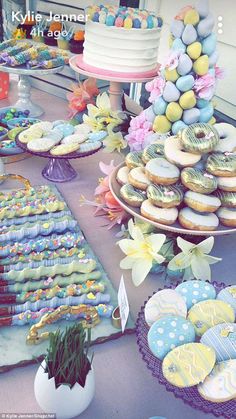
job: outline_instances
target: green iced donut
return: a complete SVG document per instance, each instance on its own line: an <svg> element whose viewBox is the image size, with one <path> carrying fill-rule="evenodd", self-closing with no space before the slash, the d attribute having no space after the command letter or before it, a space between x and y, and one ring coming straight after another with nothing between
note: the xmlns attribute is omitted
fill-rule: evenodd
<svg viewBox="0 0 236 419"><path fill-rule="evenodd" d="M191 190L194 192L196 192L204 194L209 194L216 190L217 188L217 179L212 175L207 173L202 170L195 168L186 168L182 170L181 175L181 180L183 184L186 188Z"/></svg>
<svg viewBox="0 0 236 419"><path fill-rule="evenodd" d="M180 187L174 186L154 185L150 185L147 189L147 196L149 200L154 205L163 208L170 208L175 207L180 205L183 200L183 193Z"/></svg>
<svg viewBox="0 0 236 419"><path fill-rule="evenodd" d="M129 184L125 184L127 185L122 186L120 190L120 194L123 200L128 204L134 207L138 207L137 208L141 207L141 205L146 199L146 193L135 188L131 185Z"/></svg>
<svg viewBox="0 0 236 419"><path fill-rule="evenodd" d="M211 125L203 123L197 123L192 125L191 125L183 130L181 134L181 140L184 150L196 154L203 154L211 152L218 143L219 141L219 135L216 129Z"/></svg>
<svg viewBox="0 0 236 419"><path fill-rule="evenodd" d="M215 194L221 201L223 207L230 208L235 208L236 210L236 192L228 192L217 190L215 193Z"/></svg>
<svg viewBox="0 0 236 419"><path fill-rule="evenodd" d="M142 157L142 161L146 164L150 160L159 157L163 157L164 155L164 144L154 143L145 148L143 151Z"/></svg>
<svg viewBox="0 0 236 419"><path fill-rule="evenodd" d="M206 170L210 173L216 176L223 177L232 177L236 176L236 155L216 153L214 153L208 157L206 165Z"/></svg>
<svg viewBox="0 0 236 419"><path fill-rule="evenodd" d="M142 160L142 152L131 152L129 153L128 153L125 159L125 162L128 168L131 169L138 167L144 167L144 164Z"/></svg>

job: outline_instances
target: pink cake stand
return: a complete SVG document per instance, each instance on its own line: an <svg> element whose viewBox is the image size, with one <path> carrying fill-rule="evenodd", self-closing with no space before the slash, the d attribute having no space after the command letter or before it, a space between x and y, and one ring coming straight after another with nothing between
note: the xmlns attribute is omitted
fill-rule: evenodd
<svg viewBox="0 0 236 419"><path fill-rule="evenodd" d="M92 77L97 79L109 81L110 85L109 92L112 110L117 111L122 111L122 100L124 92L122 87L123 83L141 83L150 81L157 76L159 66L157 65L156 69L149 72L141 73L124 73L105 70L101 70L95 67L85 64L83 60L83 54L74 56L70 59L69 64L72 69L77 73L84 75L88 77Z"/></svg>

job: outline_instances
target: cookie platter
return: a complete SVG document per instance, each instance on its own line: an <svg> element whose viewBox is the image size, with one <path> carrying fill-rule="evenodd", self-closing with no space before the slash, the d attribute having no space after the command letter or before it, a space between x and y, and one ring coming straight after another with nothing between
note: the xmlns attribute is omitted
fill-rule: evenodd
<svg viewBox="0 0 236 419"><path fill-rule="evenodd" d="M162 361L155 356L150 349L148 341L148 332L150 330L145 318L145 307L152 297L151 297L146 301L145 301L138 315L136 323L136 330L137 342L141 356L147 367L152 373L153 376L158 380L159 384L164 385L167 391L172 392L176 398L180 398L187 404L195 409L200 410L207 414L212 414L218 417L223 417L229 419L235 417L236 402L232 399L222 403L209 401L201 396L196 385L189 387L178 387L167 381L163 374ZM225 284L214 281L210 284L206 284L214 288L217 294L224 292ZM156 292L169 291L174 292L174 289L178 283L172 284L171 286L167 285L160 289ZM184 283L180 285L183 287ZM218 325L217 327L223 325Z"/></svg>

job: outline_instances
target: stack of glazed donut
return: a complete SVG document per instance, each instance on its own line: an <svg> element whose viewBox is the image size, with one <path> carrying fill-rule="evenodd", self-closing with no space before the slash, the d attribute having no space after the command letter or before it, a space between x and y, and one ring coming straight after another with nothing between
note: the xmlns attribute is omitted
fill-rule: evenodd
<svg viewBox="0 0 236 419"><path fill-rule="evenodd" d="M214 230L218 228L219 222L228 227L236 227L236 128L230 124L222 123L212 125L204 123L197 123L187 127L177 135L169 137L164 140L159 140L150 145L140 152L130 152L125 159L126 166L122 167L117 174L117 181L121 185L120 196L129 205L140 209L141 214L148 219L162 224L171 225L175 223L177 219L182 226L187 229L203 231Z"/></svg>

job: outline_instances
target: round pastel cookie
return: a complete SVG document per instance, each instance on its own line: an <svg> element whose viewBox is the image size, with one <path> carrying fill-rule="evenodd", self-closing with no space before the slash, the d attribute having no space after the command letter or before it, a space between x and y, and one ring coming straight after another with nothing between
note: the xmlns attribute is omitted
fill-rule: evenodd
<svg viewBox="0 0 236 419"><path fill-rule="evenodd" d="M198 212L203 213L207 212L208 213L216 212L219 208L221 205L221 200L215 196L211 195L202 194L195 192L191 191L187 191L184 196L184 201L187 206Z"/></svg>
<svg viewBox="0 0 236 419"><path fill-rule="evenodd" d="M176 207L170 208L160 208L152 204L150 200L148 199L142 203L141 208L141 214L148 219L158 223L166 225L170 225L174 224L177 219L178 215L178 211Z"/></svg>
<svg viewBox="0 0 236 419"><path fill-rule="evenodd" d="M51 148L55 146L55 140L51 138L45 137L42 140L41 138L32 140L31 141L27 143L27 147L30 151L37 152L46 152L50 150Z"/></svg>
<svg viewBox="0 0 236 419"><path fill-rule="evenodd" d="M218 188L221 190L231 192L236 192L236 177L218 177L217 180L218 184Z"/></svg>
<svg viewBox="0 0 236 419"><path fill-rule="evenodd" d="M164 145L162 141L160 141L160 142L152 144L146 147L143 151L142 157L142 161L146 164L150 160L160 157L164 157Z"/></svg>
<svg viewBox="0 0 236 419"><path fill-rule="evenodd" d="M72 143L70 144L62 144L58 145L50 150L50 154L54 155L56 156L69 154L78 150L79 150L80 146L80 144L76 143Z"/></svg>
<svg viewBox="0 0 236 419"><path fill-rule="evenodd" d="M229 304L219 300L205 300L207 301L202 301L196 304L189 310L187 319L192 322L195 328L196 335L201 336L210 328L218 324L225 323L233 323L235 319L234 309Z"/></svg>
<svg viewBox="0 0 236 419"><path fill-rule="evenodd" d="M64 144L80 144L86 141L87 137L87 135L81 134L76 133L68 136L62 139L61 143Z"/></svg>
<svg viewBox="0 0 236 419"><path fill-rule="evenodd" d="M219 143L215 146L214 151L220 152L223 153L228 152L232 152L236 151L236 129L233 125L225 123L219 123L214 125L214 126L218 133L220 138Z"/></svg>
<svg viewBox="0 0 236 419"><path fill-rule="evenodd" d="M166 355L174 348L184 344L194 342L195 338L195 332L194 328L190 322L179 316L165 316L154 323L149 330L148 335L148 344L151 351L158 359L163 360Z"/></svg>
<svg viewBox="0 0 236 419"><path fill-rule="evenodd" d="M221 201L223 207L236 209L236 192L229 192L218 190L215 193L215 194Z"/></svg>
<svg viewBox="0 0 236 419"><path fill-rule="evenodd" d="M131 169L137 167L144 167L144 164L142 160L142 152L131 152L129 153L128 153L125 159L125 162L128 168Z"/></svg>
<svg viewBox="0 0 236 419"><path fill-rule="evenodd" d="M183 185L188 189L192 190L193 192L197 192L203 194L209 194L213 192L217 189L217 179L212 175L200 169L196 168L190 168L190 167L182 170L181 175L181 180Z"/></svg>
<svg viewBox="0 0 236 419"><path fill-rule="evenodd" d="M167 381L173 385L182 388L191 387L204 381L213 368L215 363L215 355L214 350L200 343L189 343L178 347L169 352L164 359L162 365L162 372Z"/></svg>
<svg viewBox="0 0 236 419"><path fill-rule="evenodd" d="M38 128L42 129L44 135L46 134L53 129L53 123L49 121L41 121L33 125L33 128Z"/></svg>
<svg viewBox="0 0 236 419"><path fill-rule="evenodd" d="M129 182L128 177L129 171L130 171L128 167L127 166L123 166L125 167L122 167L118 170L116 178L118 182L120 185L124 185L128 183Z"/></svg>
<svg viewBox="0 0 236 419"><path fill-rule="evenodd" d="M158 207L165 208L170 208L179 206L183 200L183 192L181 188L177 186L173 186L169 185L170 186L160 185L153 185L153 184L147 187L147 196L150 202L154 205Z"/></svg>
<svg viewBox="0 0 236 419"><path fill-rule="evenodd" d="M74 127L74 130L76 134L80 134L83 135L81 134L88 136L91 131L91 130L90 126L84 123L77 125Z"/></svg>
<svg viewBox="0 0 236 419"><path fill-rule="evenodd" d="M191 208L186 207L182 209L181 209L179 213L179 222L184 228L192 230L203 231L211 231L216 230L219 224L219 220L218 218L215 214L211 213L206 213L204 214L198 213L191 209Z"/></svg>
<svg viewBox="0 0 236 419"><path fill-rule="evenodd" d="M21 132L20 133L18 137L20 142L21 142L25 144L29 143L30 141L38 139L42 137L43 135L43 131L40 127L32 129L30 128Z"/></svg>
<svg viewBox="0 0 236 419"><path fill-rule="evenodd" d="M219 141L219 135L216 129L211 125L203 123L198 123L190 125L181 132L181 140L184 150L192 153L201 154L208 153L214 150Z"/></svg>
<svg viewBox="0 0 236 419"><path fill-rule="evenodd" d="M179 293L184 299L186 303L188 311L194 304L195 304L201 301L207 300L210 299L212 300L216 298L216 291L213 285L212 285L207 282L200 280L190 280L182 283L178 285L175 289L175 291Z"/></svg>
<svg viewBox="0 0 236 419"><path fill-rule="evenodd" d="M205 332L201 338L201 343L202 343L214 349L216 354L216 358L217 362L224 361L230 359L236 359L236 323L222 323L224 324L219 324L209 329Z"/></svg>
<svg viewBox="0 0 236 419"><path fill-rule="evenodd" d="M206 165L206 170L210 173L216 176L223 177L235 177L236 175L236 155L216 153L213 153L208 157Z"/></svg>
<svg viewBox="0 0 236 419"><path fill-rule="evenodd" d="M150 326L158 320L166 316L170 315L183 317L185 320L187 315L187 307L185 302L182 296L174 290L170 289L163 289L154 294L148 301L145 306L144 312L145 318L146 323Z"/></svg>
<svg viewBox="0 0 236 419"><path fill-rule="evenodd" d="M128 183L129 183L133 186L141 190L146 190L150 184L151 183L147 176L143 167L138 167L131 169L131 170L128 175Z"/></svg>
<svg viewBox="0 0 236 419"><path fill-rule="evenodd" d="M194 153L189 153L183 150L182 144L180 138L176 136L171 136L173 137L168 137L165 141L165 149L164 147L165 156L169 162L181 167L187 167L196 165L201 159L201 155L193 154Z"/></svg>
<svg viewBox="0 0 236 419"><path fill-rule="evenodd" d="M130 184L126 184L122 186L120 190L120 195L125 202L133 207L137 207L137 208L141 207L142 203L146 200L146 193L143 191L138 190L131 185Z"/></svg>
<svg viewBox="0 0 236 419"><path fill-rule="evenodd" d="M234 285L230 286L229 286L220 291L218 295L217 296L217 300L220 300L225 302L231 305L233 308L235 312L235 316L236 314L236 286Z"/></svg>
<svg viewBox="0 0 236 419"><path fill-rule="evenodd" d="M214 403L222 403L236 398L236 359L230 359L232 360L223 361L215 365L213 369L209 375L205 378L204 382L198 385L198 390L201 396L205 399Z"/></svg>
<svg viewBox="0 0 236 419"><path fill-rule="evenodd" d="M148 177L150 181L158 184L169 185L176 183L178 180L180 175L180 171L179 170L176 166L169 162L165 159L160 157L160 158L153 159L149 161L146 165L145 170Z"/></svg>

